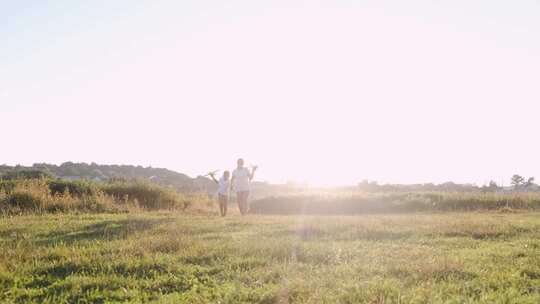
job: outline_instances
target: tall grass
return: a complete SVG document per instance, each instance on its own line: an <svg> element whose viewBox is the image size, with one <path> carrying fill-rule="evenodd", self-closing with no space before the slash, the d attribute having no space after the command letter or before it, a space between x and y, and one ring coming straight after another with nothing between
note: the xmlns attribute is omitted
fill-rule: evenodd
<svg viewBox="0 0 540 304"><path fill-rule="evenodd" d="M107 184L102 187L103 192L115 198L116 201L130 202L141 208L146 210L175 209L185 210L192 207L196 204L201 205L209 205L211 202L207 196L201 195L194 195L180 194L172 189L163 187L147 182L140 181L130 182L116 182Z"/></svg>
<svg viewBox="0 0 540 304"><path fill-rule="evenodd" d="M182 195L170 189L146 182L136 181L130 181L101 184L88 181L72 181L45 179L24 179L18 180L0 181L0 214L15 214L73 212L98 213L105 212L125 212L137 210L194 210L199 211L207 208L213 203L210 199L202 195Z"/></svg>
<svg viewBox="0 0 540 304"><path fill-rule="evenodd" d="M0 189L0 212L6 214L37 213L70 212L74 211L83 212L117 212L123 210L125 206L120 206L115 202L113 198L99 191L94 193L72 194L69 191L52 193L48 181L44 179L38 180L17 180L9 190L4 189Z"/></svg>
<svg viewBox="0 0 540 304"><path fill-rule="evenodd" d="M512 193L442 192L421 192L419 193L405 193L397 194L377 193L319 194L294 195L262 198L251 203L251 212L261 214L348 214L381 213L428 212L499 210L510 210L514 209L525 210L540 210L540 193Z"/></svg>

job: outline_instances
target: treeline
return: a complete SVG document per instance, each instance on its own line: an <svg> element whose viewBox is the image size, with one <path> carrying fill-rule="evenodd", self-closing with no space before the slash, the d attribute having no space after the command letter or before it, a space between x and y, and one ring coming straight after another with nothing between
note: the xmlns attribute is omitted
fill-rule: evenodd
<svg viewBox="0 0 540 304"><path fill-rule="evenodd" d="M82 180L105 181L117 179L138 180L150 180L154 183L172 187L182 192L188 192L203 191L210 192L215 190L215 184L208 179L203 177L192 178L184 174L162 168L157 168L127 165L102 165L94 163L80 163L66 162L59 165L41 163L37 163L30 166L23 166L19 165L15 166L0 165L0 179L14 179L27 178L50 177L72 180Z"/></svg>
<svg viewBox="0 0 540 304"><path fill-rule="evenodd" d="M368 192L379 192L383 193L396 192L517 192L540 192L540 186L534 182L534 177L530 177L527 179L517 174L511 177L510 186L504 187L498 184L494 181L490 181L489 184L480 186L472 184L460 184L449 182L438 184L431 183L402 185L403 184L379 184L375 181L369 181L365 180L360 183L353 189L349 188L349 190L358 190Z"/></svg>

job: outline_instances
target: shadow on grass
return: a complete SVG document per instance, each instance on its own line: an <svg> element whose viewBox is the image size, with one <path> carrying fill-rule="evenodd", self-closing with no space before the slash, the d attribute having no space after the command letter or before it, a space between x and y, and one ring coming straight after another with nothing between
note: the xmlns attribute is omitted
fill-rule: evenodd
<svg viewBox="0 0 540 304"><path fill-rule="evenodd" d="M22 235L27 232L27 229L23 228L10 228L12 229L8 229L0 231L0 239L11 239L16 238L21 235Z"/></svg>
<svg viewBox="0 0 540 304"><path fill-rule="evenodd" d="M108 220L86 226L76 230L54 231L41 237L41 239L36 243L39 245L54 245L60 243L70 245L76 243L100 240L104 241L119 239L123 239L140 232L151 229L162 224L173 222L174 218L158 218L156 219L134 219L112 220Z"/></svg>

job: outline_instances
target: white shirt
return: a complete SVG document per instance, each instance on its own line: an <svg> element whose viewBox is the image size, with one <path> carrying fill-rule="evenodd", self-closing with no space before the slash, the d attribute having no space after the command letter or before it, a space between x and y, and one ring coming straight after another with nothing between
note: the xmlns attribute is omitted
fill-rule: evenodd
<svg viewBox="0 0 540 304"><path fill-rule="evenodd" d="M230 180L226 180L222 177L221 177L218 182L218 194L224 195L227 196L229 195L230 184Z"/></svg>
<svg viewBox="0 0 540 304"><path fill-rule="evenodd" d="M238 192L249 191L250 191L250 176L251 174L248 168L242 167L243 168L238 168L233 171L232 176L234 179L234 191Z"/></svg>

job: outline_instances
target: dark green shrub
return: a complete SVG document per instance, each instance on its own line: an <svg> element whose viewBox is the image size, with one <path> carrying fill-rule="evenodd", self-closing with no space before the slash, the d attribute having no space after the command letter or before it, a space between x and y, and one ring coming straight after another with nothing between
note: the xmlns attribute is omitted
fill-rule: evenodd
<svg viewBox="0 0 540 304"><path fill-rule="evenodd" d="M9 208L14 208L21 211L36 211L40 210L43 204L41 198L35 196L30 193L22 192L16 192L9 195L7 199L7 204Z"/></svg>
<svg viewBox="0 0 540 304"><path fill-rule="evenodd" d="M169 189L154 184L138 181L136 182L115 182L107 184L103 188L104 193L113 196L116 200L131 201L136 201L141 208L153 210L162 209L171 209L184 208L184 202L181 196Z"/></svg>
<svg viewBox="0 0 540 304"><path fill-rule="evenodd" d="M71 195L78 197L85 195L94 195L97 191L97 186L93 183L86 181L73 181L59 180L56 180L48 182L48 186L52 195L63 194L67 192Z"/></svg>

